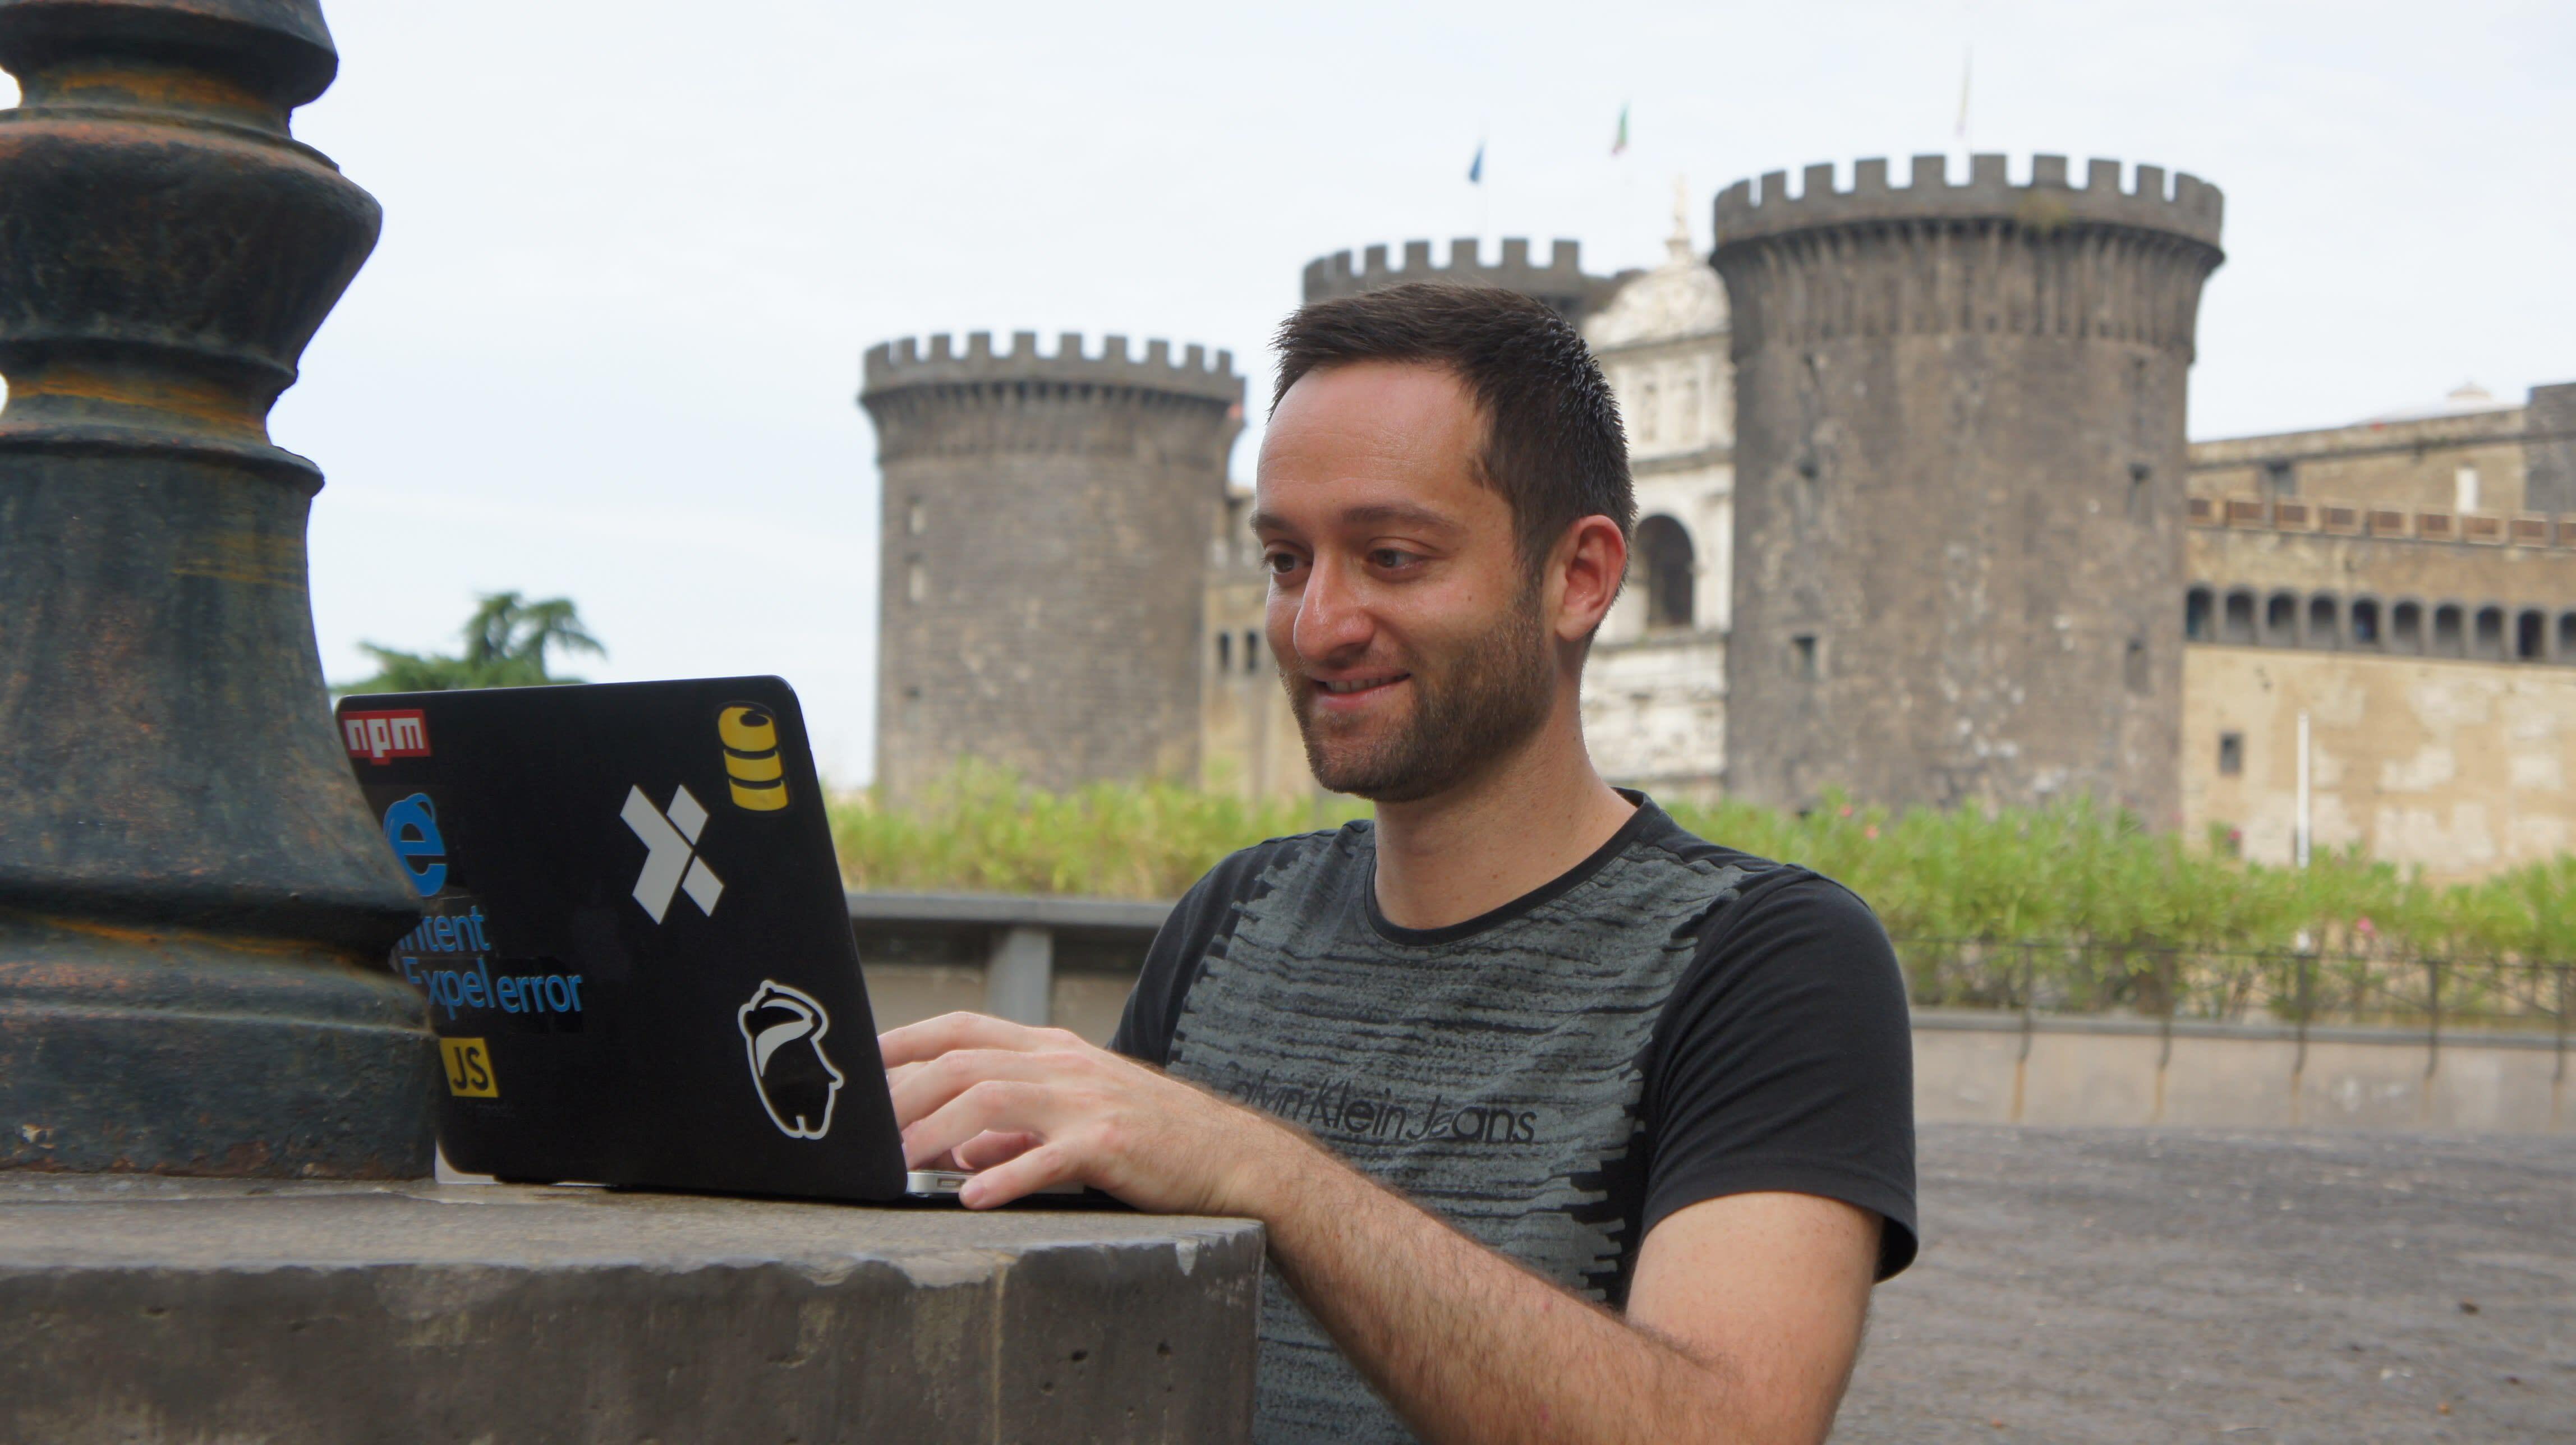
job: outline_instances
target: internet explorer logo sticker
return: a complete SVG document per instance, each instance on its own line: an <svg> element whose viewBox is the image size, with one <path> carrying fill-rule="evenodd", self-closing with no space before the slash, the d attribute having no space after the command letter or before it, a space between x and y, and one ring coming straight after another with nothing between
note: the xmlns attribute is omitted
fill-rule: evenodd
<svg viewBox="0 0 2576 1445"><path fill-rule="evenodd" d="M822 1004L803 991L766 979L736 1014L744 1038L753 1081L765 1112L782 1132L793 1138L819 1140L829 1132L832 1111L846 1075L822 1052L821 1043L831 1024Z"/></svg>
<svg viewBox="0 0 2576 1445"><path fill-rule="evenodd" d="M677 787L667 814L653 805L639 787L631 787L619 816L649 850L631 894L657 925L663 922L675 892L685 892L704 914L712 915L725 885L704 861L694 856L694 848L709 815L683 785Z"/></svg>
<svg viewBox="0 0 2576 1445"><path fill-rule="evenodd" d="M438 893L447 879L446 852L430 798L424 793L415 793L388 806L383 819L384 832L417 895L426 898Z"/></svg>

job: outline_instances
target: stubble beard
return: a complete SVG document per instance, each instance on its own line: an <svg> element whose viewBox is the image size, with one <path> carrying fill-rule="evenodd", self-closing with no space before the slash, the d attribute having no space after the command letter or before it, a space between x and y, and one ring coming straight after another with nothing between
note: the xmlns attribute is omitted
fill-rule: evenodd
<svg viewBox="0 0 2576 1445"><path fill-rule="evenodd" d="M1374 740L1331 737L1316 713L1316 683L1292 671L1284 676L1310 767L1323 788L1384 803L1403 803L1435 796L1468 781L1525 742L1542 727L1553 706L1553 665L1536 586L1529 586L1492 627L1467 642L1435 670L1422 658L1410 673L1416 704L1393 733Z"/></svg>

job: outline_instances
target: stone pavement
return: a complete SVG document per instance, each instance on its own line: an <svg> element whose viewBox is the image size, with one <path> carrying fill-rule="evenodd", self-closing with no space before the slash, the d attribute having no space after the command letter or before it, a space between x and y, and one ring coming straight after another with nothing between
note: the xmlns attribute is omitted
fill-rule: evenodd
<svg viewBox="0 0 2576 1445"><path fill-rule="evenodd" d="M1921 1138L1925 1251L1913 1269L1878 1291L1870 1336L1834 1438L1840 1442L2247 1442L2576 1441L2576 1141L2538 1137L2454 1137L1925 1125Z"/></svg>

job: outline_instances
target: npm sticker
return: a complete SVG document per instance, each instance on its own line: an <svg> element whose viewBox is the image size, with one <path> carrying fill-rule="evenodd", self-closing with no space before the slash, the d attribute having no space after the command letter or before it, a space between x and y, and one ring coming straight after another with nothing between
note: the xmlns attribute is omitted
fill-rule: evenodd
<svg viewBox="0 0 2576 1445"><path fill-rule="evenodd" d="M417 709L403 710L349 712L341 718L347 752L353 757L362 757L379 766L394 758L431 756L423 712Z"/></svg>

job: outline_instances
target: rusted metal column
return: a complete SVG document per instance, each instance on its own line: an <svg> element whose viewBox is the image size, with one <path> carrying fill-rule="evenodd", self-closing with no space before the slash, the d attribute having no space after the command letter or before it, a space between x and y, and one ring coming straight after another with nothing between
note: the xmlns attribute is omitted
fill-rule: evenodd
<svg viewBox="0 0 2576 1445"><path fill-rule="evenodd" d="M0 1168L244 1175L416 1177L429 1170L432 1052L418 997L375 964L417 911L347 772L328 720L306 588L305 534L318 468L269 442L264 419L311 336L372 248L381 218L374 200L288 132L288 113L329 86L337 58L315 0L0 0L0 64L20 79L23 105L0 115L0 362L10 393L0 417Z"/></svg>

